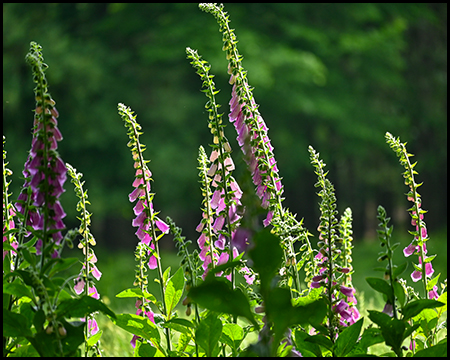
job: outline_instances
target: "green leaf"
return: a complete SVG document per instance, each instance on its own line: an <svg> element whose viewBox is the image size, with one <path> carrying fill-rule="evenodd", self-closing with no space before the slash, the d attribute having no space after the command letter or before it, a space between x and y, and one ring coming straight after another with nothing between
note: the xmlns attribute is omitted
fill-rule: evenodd
<svg viewBox="0 0 450 360"><path fill-rule="evenodd" d="M131 288L123 291L116 295L116 297L121 298L141 298L143 297L153 303L157 303L157 299L151 294L146 291L142 292L142 290L138 288Z"/></svg>
<svg viewBox="0 0 450 360"><path fill-rule="evenodd" d="M163 276L163 283L164 287L166 285L168 280L170 276L171 267L170 266L164 271ZM156 253L155 251L155 255L157 255Z"/></svg>
<svg viewBox="0 0 450 360"><path fill-rule="evenodd" d="M140 344L139 348L137 350L137 355L139 355L139 357L155 357L157 350L156 348L149 344Z"/></svg>
<svg viewBox="0 0 450 360"><path fill-rule="evenodd" d="M415 353L414 357L447 357L447 342L443 343L440 343L436 345L419 351Z"/></svg>
<svg viewBox="0 0 450 360"><path fill-rule="evenodd" d="M36 264L36 260L35 259L36 257L31 255L30 251L25 247L19 247L19 249L18 249L22 254L25 260L34 268Z"/></svg>
<svg viewBox="0 0 450 360"><path fill-rule="evenodd" d="M402 308L405 306L407 298L406 297L405 291L403 287L399 282L395 281L394 281L393 285L394 289L395 296L396 296L400 304L401 309Z"/></svg>
<svg viewBox="0 0 450 360"><path fill-rule="evenodd" d="M7 282L3 284L3 293L6 294L14 295L17 299L19 299L25 296L32 300L35 304L37 302L36 301L35 297L28 287L19 280L19 278L17 278L11 283Z"/></svg>
<svg viewBox="0 0 450 360"><path fill-rule="evenodd" d="M319 334L318 335L310 336L306 338L305 339L306 342L310 342L311 343L320 345L331 351L333 347L333 344L329 338L323 335Z"/></svg>
<svg viewBox="0 0 450 360"><path fill-rule="evenodd" d="M5 308L3 308L3 337L22 337L31 336L32 333L28 325L28 321L26 317L21 314L11 312Z"/></svg>
<svg viewBox="0 0 450 360"><path fill-rule="evenodd" d="M322 355L319 345L313 341L307 341L311 336L306 333L306 332L299 329L294 330L294 340L296 349L305 357L321 357Z"/></svg>
<svg viewBox="0 0 450 360"><path fill-rule="evenodd" d="M265 308L268 319L273 322L274 342L278 344L288 327L299 324L304 325L310 324L317 328L322 323L327 311L327 307L324 300L316 301L303 306L292 306L290 292L287 288L276 288L271 290L265 298Z"/></svg>
<svg viewBox="0 0 450 360"><path fill-rule="evenodd" d="M427 291L431 291L435 285L436 285L439 279L440 275L440 273L432 279L431 278L427 284Z"/></svg>
<svg viewBox="0 0 450 360"><path fill-rule="evenodd" d="M394 303L394 298L393 294L392 289L387 281L383 280L384 279L368 277L366 280L371 287L375 290L384 294L388 296L388 302L392 304Z"/></svg>
<svg viewBox="0 0 450 360"><path fill-rule="evenodd" d="M335 356L339 357L343 357L349 353L355 346L362 328L363 322L363 318L357 321L357 322L346 328L340 334L334 346L334 350Z"/></svg>
<svg viewBox="0 0 450 360"><path fill-rule="evenodd" d="M57 273L67 269L71 267L71 266L79 261L77 258L60 258L58 259L62 261L58 261L54 267L51 270L49 274L49 278L50 277Z"/></svg>
<svg viewBox="0 0 450 360"><path fill-rule="evenodd" d="M159 344L160 340L160 335L158 330L155 324L148 318L132 314L117 314L115 318L111 318L112 322L116 325L132 334L143 337L145 339L149 340L154 341Z"/></svg>
<svg viewBox="0 0 450 360"><path fill-rule="evenodd" d="M217 345L222 333L222 322L218 319L216 314L210 312L206 318L201 321L195 333L196 343L205 350L206 355L209 357L213 356L214 349Z"/></svg>
<svg viewBox="0 0 450 360"><path fill-rule="evenodd" d="M253 262L255 271L260 274L261 290L263 293L269 289L272 278L274 277L282 261L283 251L280 245L280 240L278 237L271 233L269 229L265 229L255 234L254 239L255 247L249 251L249 255Z"/></svg>
<svg viewBox="0 0 450 360"><path fill-rule="evenodd" d="M102 335L102 330L100 330L94 335L88 338L87 344L88 346L92 346L97 343L100 339Z"/></svg>
<svg viewBox="0 0 450 360"><path fill-rule="evenodd" d="M439 296L438 301L440 301L446 304L438 309L439 318L446 310L447 312L447 291L446 291Z"/></svg>
<svg viewBox="0 0 450 360"><path fill-rule="evenodd" d="M56 312L58 318L63 317L84 317L88 314L97 311L99 311L113 318L116 316L113 311L106 306L103 302L87 295L83 295L81 298L75 299L71 299L62 301L59 305Z"/></svg>
<svg viewBox="0 0 450 360"><path fill-rule="evenodd" d="M194 325L189 320L181 318L174 318L162 324L163 327L173 329L179 332L186 334L191 334L189 328L194 328Z"/></svg>
<svg viewBox="0 0 450 360"><path fill-rule="evenodd" d="M384 338L382 336L380 329L372 327L370 328L366 328L361 336L361 338L358 343L359 348L361 349L362 353L366 354L367 352L368 347L369 347L376 344L384 342Z"/></svg>
<svg viewBox="0 0 450 360"><path fill-rule="evenodd" d="M408 263L407 264L406 262L401 265L397 267L394 266L393 271L393 280L397 279L403 272L407 269Z"/></svg>
<svg viewBox="0 0 450 360"><path fill-rule="evenodd" d="M225 324L223 327L222 332L221 341L226 344L233 350L234 355L240 345L244 337L244 332L242 328L242 327L237 324Z"/></svg>
<svg viewBox="0 0 450 360"><path fill-rule="evenodd" d="M405 324L403 321L393 318L386 314L378 311L369 310L369 318L380 327L383 336L387 345L392 346L395 353L399 356L401 355L401 346L404 339L405 329Z"/></svg>
<svg viewBox="0 0 450 360"><path fill-rule="evenodd" d="M212 279L211 281L205 282L198 286L190 289L188 296L194 302L207 309L220 313L226 313L247 318L250 322L258 328L259 327L251 311L249 301L240 289L231 289L230 281L219 279Z"/></svg>
<svg viewBox="0 0 450 360"><path fill-rule="evenodd" d="M164 298L166 306L167 312L167 320L170 320L171 315L173 310L179 302L181 298L183 292L184 284L184 276L183 269L181 266L176 273L170 278L164 292Z"/></svg>
<svg viewBox="0 0 450 360"><path fill-rule="evenodd" d="M403 320L407 320L415 316L420 313L423 309L430 308L435 308L440 307L446 305L443 303L435 300L427 299L420 299L422 300L417 300L409 303L404 307L403 312Z"/></svg>

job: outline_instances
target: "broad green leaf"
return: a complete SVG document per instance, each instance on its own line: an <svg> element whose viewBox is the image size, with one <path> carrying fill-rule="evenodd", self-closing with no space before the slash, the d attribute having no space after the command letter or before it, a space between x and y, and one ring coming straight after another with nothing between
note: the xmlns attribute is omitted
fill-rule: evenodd
<svg viewBox="0 0 450 360"><path fill-rule="evenodd" d="M384 338L382 337L380 329L373 327L369 328L366 328L361 336L361 338L358 343L359 346L362 351L362 353L366 354L367 352L368 347L369 347L376 344L384 342Z"/></svg>
<svg viewBox="0 0 450 360"><path fill-rule="evenodd" d="M181 318L174 318L162 324L163 327L173 329L179 332L187 334L191 334L191 330L190 332L189 328L194 328L194 325L189 320Z"/></svg>
<svg viewBox="0 0 450 360"><path fill-rule="evenodd" d="M399 356L401 353L401 349L402 343L404 339L405 329L405 324L403 321L393 318L386 314L378 311L369 310L369 318L380 327L383 336L387 345L392 347L395 353Z"/></svg>
<svg viewBox="0 0 450 360"><path fill-rule="evenodd" d="M441 357L446 358L447 356L447 343L445 342L446 343L441 343L436 345L419 351L415 353L414 357L427 357L431 358L436 357Z"/></svg>
<svg viewBox="0 0 450 360"><path fill-rule="evenodd" d="M306 340L311 337L308 333L297 328L294 332L294 336L295 348L305 357L321 357L322 355L320 348L318 344L312 341Z"/></svg>
<svg viewBox="0 0 450 360"><path fill-rule="evenodd" d="M157 350L156 348L149 344L144 344L142 343L138 346L140 347L136 350L135 351L139 357L155 357Z"/></svg>
<svg viewBox="0 0 450 360"><path fill-rule="evenodd" d="M403 287L399 282L395 281L394 280L393 284L395 296L396 296L400 304L401 309L402 308L405 306L407 298Z"/></svg>
<svg viewBox="0 0 450 360"><path fill-rule="evenodd" d="M79 261L77 258L60 258L58 259L62 261L58 261L55 265L51 270L49 274L49 278L50 277L57 273L67 269L71 267L71 266Z"/></svg>
<svg viewBox="0 0 450 360"><path fill-rule="evenodd" d="M111 318L114 324L127 331L135 335L143 337L144 339L156 341L156 343L160 343L160 335L158 330L155 324L148 318L132 314L117 314L115 319Z"/></svg>
<svg viewBox="0 0 450 360"><path fill-rule="evenodd" d="M131 288L123 291L116 295L116 297L121 298L141 298L143 297L153 303L157 303L157 299L151 294L146 291L142 292L142 290L138 288Z"/></svg>
<svg viewBox="0 0 450 360"><path fill-rule="evenodd" d="M331 351L333 347L333 344L330 339L323 335L319 334L317 335L306 337L304 341L320 345Z"/></svg>
<svg viewBox="0 0 450 360"><path fill-rule="evenodd" d="M387 295L389 303L394 303L394 298L392 289L387 281L384 280L379 278L375 278L369 277L370 278L366 278L366 280L371 287L375 290L384 294Z"/></svg>
<svg viewBox="0 0 450 360"><path fill-rule="evenodd" d="M244 332L241 326L237 324L225 324L223 327L222 332L221 341L228 345L233 351L233 355L240 345L244 337Z"/></svg>
<svg viewBox="0 0 450 360"><path fill-rule="evenodd" d="M334 346L334 350L335 356L339 357L343 357L349 353L354 347L358 339L363 323L363 318L357 321L357 322L346 328L340 333L338 338Z"/></svg>
<svg viewBox="0 0 450 360"><path fill-rule="evenodd" d="M212 279L211 281L205 282L198 286L190 289L188 296L194 302L207 309L220 313L226 313L247 318L252 324L259 328L257 323L250 308L249 301L240 289L231 289L230 281L219 279Z"/></svg>
<svg viewBox="0 0 450 360"><path fill-rule="evenodd" d="M435 300L425 299L421 299L409 303L404 307L403 312L403 320L407 320L415 316L420 313L423 309L430 308L435 308L446 305L443 303Z"/></svg>
<svg viewBox="0 0 450 360"><path fill-rule="evenodd" d="M170 319L172 312L180 300L183 292L184 284L184 276L183 269L181 266L176 273L170 278L167 285L165 289L164 298L166 306L167 312L167 320L171 320Z"/></svg>
<svg viewBox="0 0 450 360"><path fill-rule="evenodd" d="M36 263L36 256L31 255L30 251L25 247L21 247L19 251L21 252L25 260L32 265L33 269L35 267Z"/></svg>
<svg viewBox="0 0 450 360"><path fill-rule="evenodd" d="M280 341L288 327L299 324L304 325L310 324L315 327L321 323L326 314L327 306L323 300L313 302L303 306L297 306L293 307L291 303L290 291L286 288L276 288L269 291L265 299L265 308L269 321L273 321L274 343L278 343Z"/></svg>
<svg viewBox="0 0 450 360"><path fill-rule="evenodd" d="M3 337L24 337L32 335L31 331L28 325L28 321L26 317L20 314L16 313L10 311L3 307Z"/></svg>
<svg viewBox="0 0 450 360"><path fill-rule="evenodd" d="M81 297L82 298L65 300L60 303L56 311L58 318L63 317L84 317L88 314L97 311L99 311L113 318L116 316L113 311L108 308L104 303L89 296L85 295Z"/></svg>
<svg viewBox="0 0 450 360"><path fill-rule="evenodd" d="M280 239L272 233L267 228L255 234L253 240L256 246L248 252L254 264L254 270L260 274L261 290L264 293L269 289L271 280L275 275L282 261L283 251L280 245Z"/></svg>
<svg viewBox="0 0 450 360"><path fill-rule="evenodd" d="M222 322L218 319L216 314L210 312L206 318L201 321L195 333L196 343L204 349L207 356L210 357L213 355L214 350L217 345L222 333Z"/></svg>
<svg viewBox="0 0 450 360"><path fill-rule="evenodd" d="M16 278L12 283L4 282L3 287L3 293L6 294L14 295L17 299L19 299L25 296L32 300L35 304L37 302L36 301L35 297L28 287L19 280L19 278Z"/></svg>

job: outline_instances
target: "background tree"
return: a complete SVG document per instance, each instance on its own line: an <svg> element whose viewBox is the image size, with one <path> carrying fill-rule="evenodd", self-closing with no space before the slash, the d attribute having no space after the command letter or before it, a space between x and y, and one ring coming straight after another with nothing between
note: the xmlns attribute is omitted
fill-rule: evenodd
<svg viewBox="0 0 450 360"><path fill-rule="evenodd" d="M427 223L431 229L447 228L447 4L228 4L227 9L240 42L239 46L261 112L267 124L285 189L286 206L303 218L308 229L316 229L318 216L314 184L315 180L309 164L308 145L313 145L327 161L341 211L349 206L354 210L354 239L375 234L377 205L383 203L397 227L406 227L408 221L399 167L384 139L385 131L400 135L421 165L422 195L429 213ZM96 224L104 224L94 229L99 245L124 244L124 236L134 247L134 235L128 221L133 215L128 203L130 159L126 149L122 123L116 112L117 102L129 104L139 115L142 126L146 129L143 140L147 144L158 200L157 207L183 227L187 237L193 237L200 212L201 195L198 186L196 157L199 143L206 147L210 138L203 109L204 101L197 78L185 56L185 46L196 47L211 64L217 87L222 90L216 97L227 115L231 90L216 22L192 4L11 4L3 4L3 131L6 136L10 165L15 174L21 174L31 136L33 102L29 72L24 60L31 39L46 48L46 60L52 69L48 73L51 93L58 96L59 126L66 139L59 150L64 159L82 171L90 186L89 192ZM233 150L235 163L241 162L233 126L225 129ZM66 211L75 213L76 198L68 190L63 196ZM12 188L16 198L21 181L14 181Z"/></svg>

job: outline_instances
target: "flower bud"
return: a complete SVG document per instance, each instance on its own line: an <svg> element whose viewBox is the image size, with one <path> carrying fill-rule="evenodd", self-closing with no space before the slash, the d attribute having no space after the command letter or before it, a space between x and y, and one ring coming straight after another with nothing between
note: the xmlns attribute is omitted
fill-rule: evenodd
<svg viewBox="0 0 450 360"><path fill-rule="evenodd" d="M59 335L62 337L64 337L68 334L67 333L66 329L62 326L60 326L58 330L59 331Z"/></svg>

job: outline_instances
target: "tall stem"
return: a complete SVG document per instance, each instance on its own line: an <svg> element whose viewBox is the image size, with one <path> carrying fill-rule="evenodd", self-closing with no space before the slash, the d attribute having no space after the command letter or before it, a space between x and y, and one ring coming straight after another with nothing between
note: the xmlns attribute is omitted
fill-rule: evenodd
<svg viewBox="0 0 450 360"><path fill-rule="evenodd" d="M146 166L143 157L141 147L139 140L139 135L135 126L133 126L134 134L135 134L137 151L142 170L142 174L144 179L144 183L146 198L148 206L149 214L152 236L152 241L154 245L156 254L157 265L157 269L162 299L163 308L164 312L164 316L168 317L167 309L165 301L165 295L163 279L162 267L161 265L159 248L157 239L156 234L153 211L151 206L151 198L147 184L147 182L151 179L147 179L145 170ZM171 352L170 329L166 327L165 332L168 349Z"/></svg>

